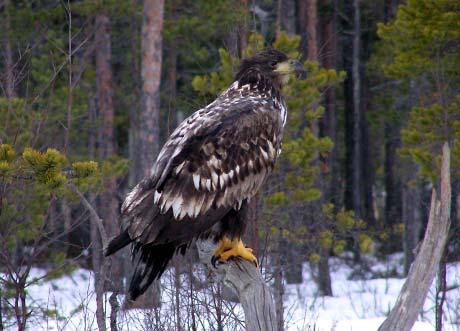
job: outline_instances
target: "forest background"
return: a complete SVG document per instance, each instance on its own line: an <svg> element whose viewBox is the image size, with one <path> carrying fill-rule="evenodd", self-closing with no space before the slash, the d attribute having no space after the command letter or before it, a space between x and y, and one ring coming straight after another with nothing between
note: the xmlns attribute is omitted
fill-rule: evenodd
<svg viewBox="0 0 460 331"><path fill-rule="evenodd" d="M193 0L80 0L3 0L0 4L1 49L0 74L0 326L12 320L21 328L34 312L26 306L27 287L35 281L28 276L33 266L47 269L46 278L55 278L81 267L99 271L104 263L100 235L89 204L102 219L109 238L119 233L119 207L127 191L149 173L160 148L177 124L197 109L206 105L231 83L240 59L264 48L273 46L304 62L308 80L290 83L285 92L289 111L282 156L277 168L253 204L246 241L255 250L268 277L272 282L280 329L283 325L283 286L302 282L302 266L307 262L321 296L333 295L329 264L330 257L341 257L353 266L354 277L369 277L369 256L380 258L399 251L404 253L404 276L408 271L427 222L431 188L437 184L442 143L448 140L452 150L452 222L450 238L440 268L441 279L446 263L460 260L460 144L460 2L453 0L358 0L348 1L326 0ZM131 271L128 250L124 255L111 259L108 282L99 280L100 291L122 292ZM193 250L185 257L173 261L177 275L186 274L198 260ZM137 307L161 307L161 289L158 283L149 295L140 300Z"/></svg>

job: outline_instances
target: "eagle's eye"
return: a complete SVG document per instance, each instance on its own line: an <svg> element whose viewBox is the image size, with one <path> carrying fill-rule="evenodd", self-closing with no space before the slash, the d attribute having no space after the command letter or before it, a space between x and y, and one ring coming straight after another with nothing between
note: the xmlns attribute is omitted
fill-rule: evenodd
<svg viewBox="0 0 460 331"><path fill-rule="evenodd" d="M277 62L275 61L271 61L270 64L271 67L275 67L277 64Z"/></svg>

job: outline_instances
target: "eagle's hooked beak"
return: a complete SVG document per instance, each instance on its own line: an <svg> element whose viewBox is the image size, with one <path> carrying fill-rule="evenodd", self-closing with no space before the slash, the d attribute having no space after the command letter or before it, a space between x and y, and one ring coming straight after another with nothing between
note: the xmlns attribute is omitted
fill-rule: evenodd
<svg viewBox="0 0 460 331"><path fill-rule="evenodd" d="M297 60L288 60L277 64L275 71L276 72L282 75L286 75L293 74L299 79L305 79L306 77L306 72L301 62Z"/></svg>

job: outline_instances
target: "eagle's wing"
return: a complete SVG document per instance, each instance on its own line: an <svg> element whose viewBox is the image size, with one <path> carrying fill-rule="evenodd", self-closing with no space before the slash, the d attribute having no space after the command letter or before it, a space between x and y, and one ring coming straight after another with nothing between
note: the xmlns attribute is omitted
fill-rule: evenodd
<svg viewBox="0 0 460 331"><path fill-rule="evenodd" d="M279 150L283 121L270 99L241 99L227 103L215 103L198 111L182 123L173 133L160 152L152 176L136 186L123 203L122 212L128 222L127 226L131 239L143 237L141 241L145 243L153 241L157 235L146 235L145 231L152 231L155 215L145 218L145 212L138 209L156 207L159 213L164 215L171 210L174 220L194 220L205 214L213 208L239 209L243 200L253 197L276 162ZM144 203L153 200L154 206Z"/></svg>

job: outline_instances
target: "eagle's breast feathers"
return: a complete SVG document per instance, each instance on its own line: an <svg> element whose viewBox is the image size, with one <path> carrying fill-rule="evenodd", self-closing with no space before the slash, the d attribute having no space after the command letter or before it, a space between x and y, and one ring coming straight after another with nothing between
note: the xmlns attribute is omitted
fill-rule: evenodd
<svg viewBox="0 0 460 331"><path fill-rule="evenodd" d="M272 95L270 90L262 92L248 84L242 86L236 81L210 105L197 111L177 127L161 150L151 176L136 186L127 196L122 206L122 214L126 216L130 224L126 224L132 238L139 238L147 228L154 225L141 224L141 217L136 217L137 209L147 202L153 204L157 213L164 214L172 211L173 221L194 220L214 209L239 209L243 201L254 196L272 169L279 154L283 128L286 121L286 108L283 100L277 95ZM146 215L142 215L143 223Z"/></svg>

